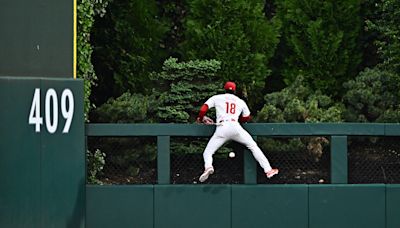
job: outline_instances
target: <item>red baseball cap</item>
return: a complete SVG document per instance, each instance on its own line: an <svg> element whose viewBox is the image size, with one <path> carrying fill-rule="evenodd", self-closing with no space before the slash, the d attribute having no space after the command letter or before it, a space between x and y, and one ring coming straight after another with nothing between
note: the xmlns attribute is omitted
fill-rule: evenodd
<svg viewBox="0 0 400 228"><path fill-rule="evenodd" d="M225 90L229 90L236 91L236 84L233 82L229 81L225 83L224 88Z"/></svg>

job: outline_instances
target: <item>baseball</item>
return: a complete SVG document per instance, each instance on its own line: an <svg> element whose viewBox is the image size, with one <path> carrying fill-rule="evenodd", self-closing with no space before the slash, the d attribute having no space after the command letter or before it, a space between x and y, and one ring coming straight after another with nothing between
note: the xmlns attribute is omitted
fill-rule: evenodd
<svg viewBox="0 0 400 228"><path fill-rule="evenodd" d="M235 157L235 153L234 152L230 152L229 155L230 158L234 158Z"/></svg>

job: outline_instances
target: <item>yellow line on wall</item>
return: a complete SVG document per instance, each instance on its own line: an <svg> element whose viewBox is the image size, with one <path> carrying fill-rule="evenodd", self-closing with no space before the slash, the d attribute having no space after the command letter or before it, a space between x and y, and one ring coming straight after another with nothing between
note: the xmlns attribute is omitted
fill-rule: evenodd
<svg viewBox="0 0 400 228"><path fill-rule="evenodd" d="M77 0L73 0L73 76L75 80L77 77Z"/></svg>

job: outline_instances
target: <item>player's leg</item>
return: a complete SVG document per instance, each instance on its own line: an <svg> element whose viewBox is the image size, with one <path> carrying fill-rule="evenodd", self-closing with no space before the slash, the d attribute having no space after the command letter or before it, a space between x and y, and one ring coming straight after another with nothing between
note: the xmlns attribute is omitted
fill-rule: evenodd
<svg viewBox="0 0 400 228"><path fill-rule="evenodd" d="M209 175L213 174L214 173L213 162L213 155L227 140L228 139L215 133L211 138L208 143L203 153L204 165L205 169L202 175L200 177L198 181L203 182L208 179Z"/></svg>
<svg viewBox="0 0 400 228"><path fill-rule="evenodd" d="M212 157L217 150L226 142L226 138L224 137L218 136L214 134L210 140L209 141L203 153L204 165L205 168L212 167L213 159Z"/></svg>
<svg viewBox="0 0 400 228"><path fill-rule="evenodd" d="M272 168L269 161L249 133L240 126L238 126L238 130L237 128L238 134L232 139L246 146L252 153L254 157L263 169L267 176L269 178L278 173L278 169L272 169Z"/></svg>

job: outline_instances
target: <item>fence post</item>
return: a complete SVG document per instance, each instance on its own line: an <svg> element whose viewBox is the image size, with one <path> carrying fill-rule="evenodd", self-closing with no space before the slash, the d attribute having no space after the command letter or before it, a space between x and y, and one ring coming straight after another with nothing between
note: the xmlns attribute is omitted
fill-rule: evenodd
<svg viewBox="0 0 400 228"><path fill-rule="evenodd" d="M251 151L250 151L246 148L244 151L244 183L247 184L256 184L257 182L257 165L255 160L253 156ZM257 136L253 136L253 140L257 140Z"/></svg>
<svg viewBox="0 0 400 228"><path fill-rule="evenodd" d="M157 136L157 170L158 184L170 184L170 136Z"/></svg>
<svg viewBox="0 0 400 228"><path fill-rule="evenodd" d="M347 140L347 136L331 136L331 183L334 184L346 184L348 181L348 162L347 155L348 149Z"/></svg>

